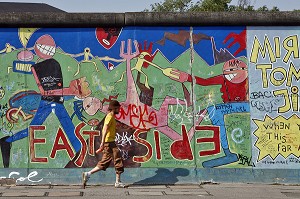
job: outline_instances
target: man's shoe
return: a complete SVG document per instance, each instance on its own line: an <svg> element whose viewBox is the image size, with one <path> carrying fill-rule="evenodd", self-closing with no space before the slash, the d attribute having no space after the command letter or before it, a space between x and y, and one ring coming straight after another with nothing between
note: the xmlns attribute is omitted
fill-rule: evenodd
<svg viewBox="0 0 300 199"><path fill-rule="evenodd" d="M83 172L82 175L82 184L84 189L85 189L87 181L88 181L89 177L87 172Z"/></svg>
<svg viewBox="0 0 300 199"><path fill-rule="evenodd" d="M120 182L116 182L115 184L115 188L125 188L126 186L124 183Z"/></svg>

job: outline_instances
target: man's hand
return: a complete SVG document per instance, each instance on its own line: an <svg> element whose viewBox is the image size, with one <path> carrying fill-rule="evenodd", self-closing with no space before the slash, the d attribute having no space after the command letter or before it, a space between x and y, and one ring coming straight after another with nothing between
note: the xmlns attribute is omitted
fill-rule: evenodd
<svg viewBox="0 0 300 199"><path fill-rule="evenodd" d="M104 147L105 146L101 143L100 147L98 147L100 148L96 150L96 154L97 154L103 151Z"/></svg>
<svg viewBox="0 0 300 199"><path fill-rule="evenodd" d="M83 78L76 79L71 81L70 84L69 89L71 90L72 94L77 95L75 96L82 99L87 97L91 94L91 90L89 88L89 84L86 80L86 77L81 77Z"/></svg>

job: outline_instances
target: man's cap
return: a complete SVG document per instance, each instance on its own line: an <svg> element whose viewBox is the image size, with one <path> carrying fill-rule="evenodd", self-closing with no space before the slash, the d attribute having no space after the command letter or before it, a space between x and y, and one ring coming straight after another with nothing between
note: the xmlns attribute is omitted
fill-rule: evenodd
<svg viewBox="0 0 300 199"><path fill-rule="evenodd" d="M113 109L121 106L119 102L117 100L113 100L111 101L110 101L108 109Z"/></svg>

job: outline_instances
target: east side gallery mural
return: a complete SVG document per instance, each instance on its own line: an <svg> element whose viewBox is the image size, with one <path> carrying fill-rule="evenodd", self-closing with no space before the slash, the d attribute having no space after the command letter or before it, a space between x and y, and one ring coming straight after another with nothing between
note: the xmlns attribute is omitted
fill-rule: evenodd
<svg viewBox="0 0 300 199"><path fill-rule="evenodd" d="M121 102L121 110L117 116L117 135L116 142L121 152L127 168L185 168L189 167L206 168L299 168L299 131L300 127L299 112L299 28L293 27L283 31L281 27L212 27L139 27L105 28L0 28L0 113L1 145L0 168L81 168L94 167L102 154L94 154L100 143L101 129L104 117L110 100L115 99Z"/></svg>

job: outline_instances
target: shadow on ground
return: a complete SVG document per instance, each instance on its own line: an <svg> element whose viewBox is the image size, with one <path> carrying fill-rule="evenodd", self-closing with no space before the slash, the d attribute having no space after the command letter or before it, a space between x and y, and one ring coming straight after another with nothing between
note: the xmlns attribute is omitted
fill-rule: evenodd
<svg viewBox="0 0 300 199"><path fill-rule="evenodd" d="M133 185L150 184L174 184L178 182L179 181L178 178L180 176L188 176L190 172L189 171L189 170L181 168L176 168L172 171L168 169L162 168L160 168L155 171L156 174L153 176L133 183Z"/></svg>

